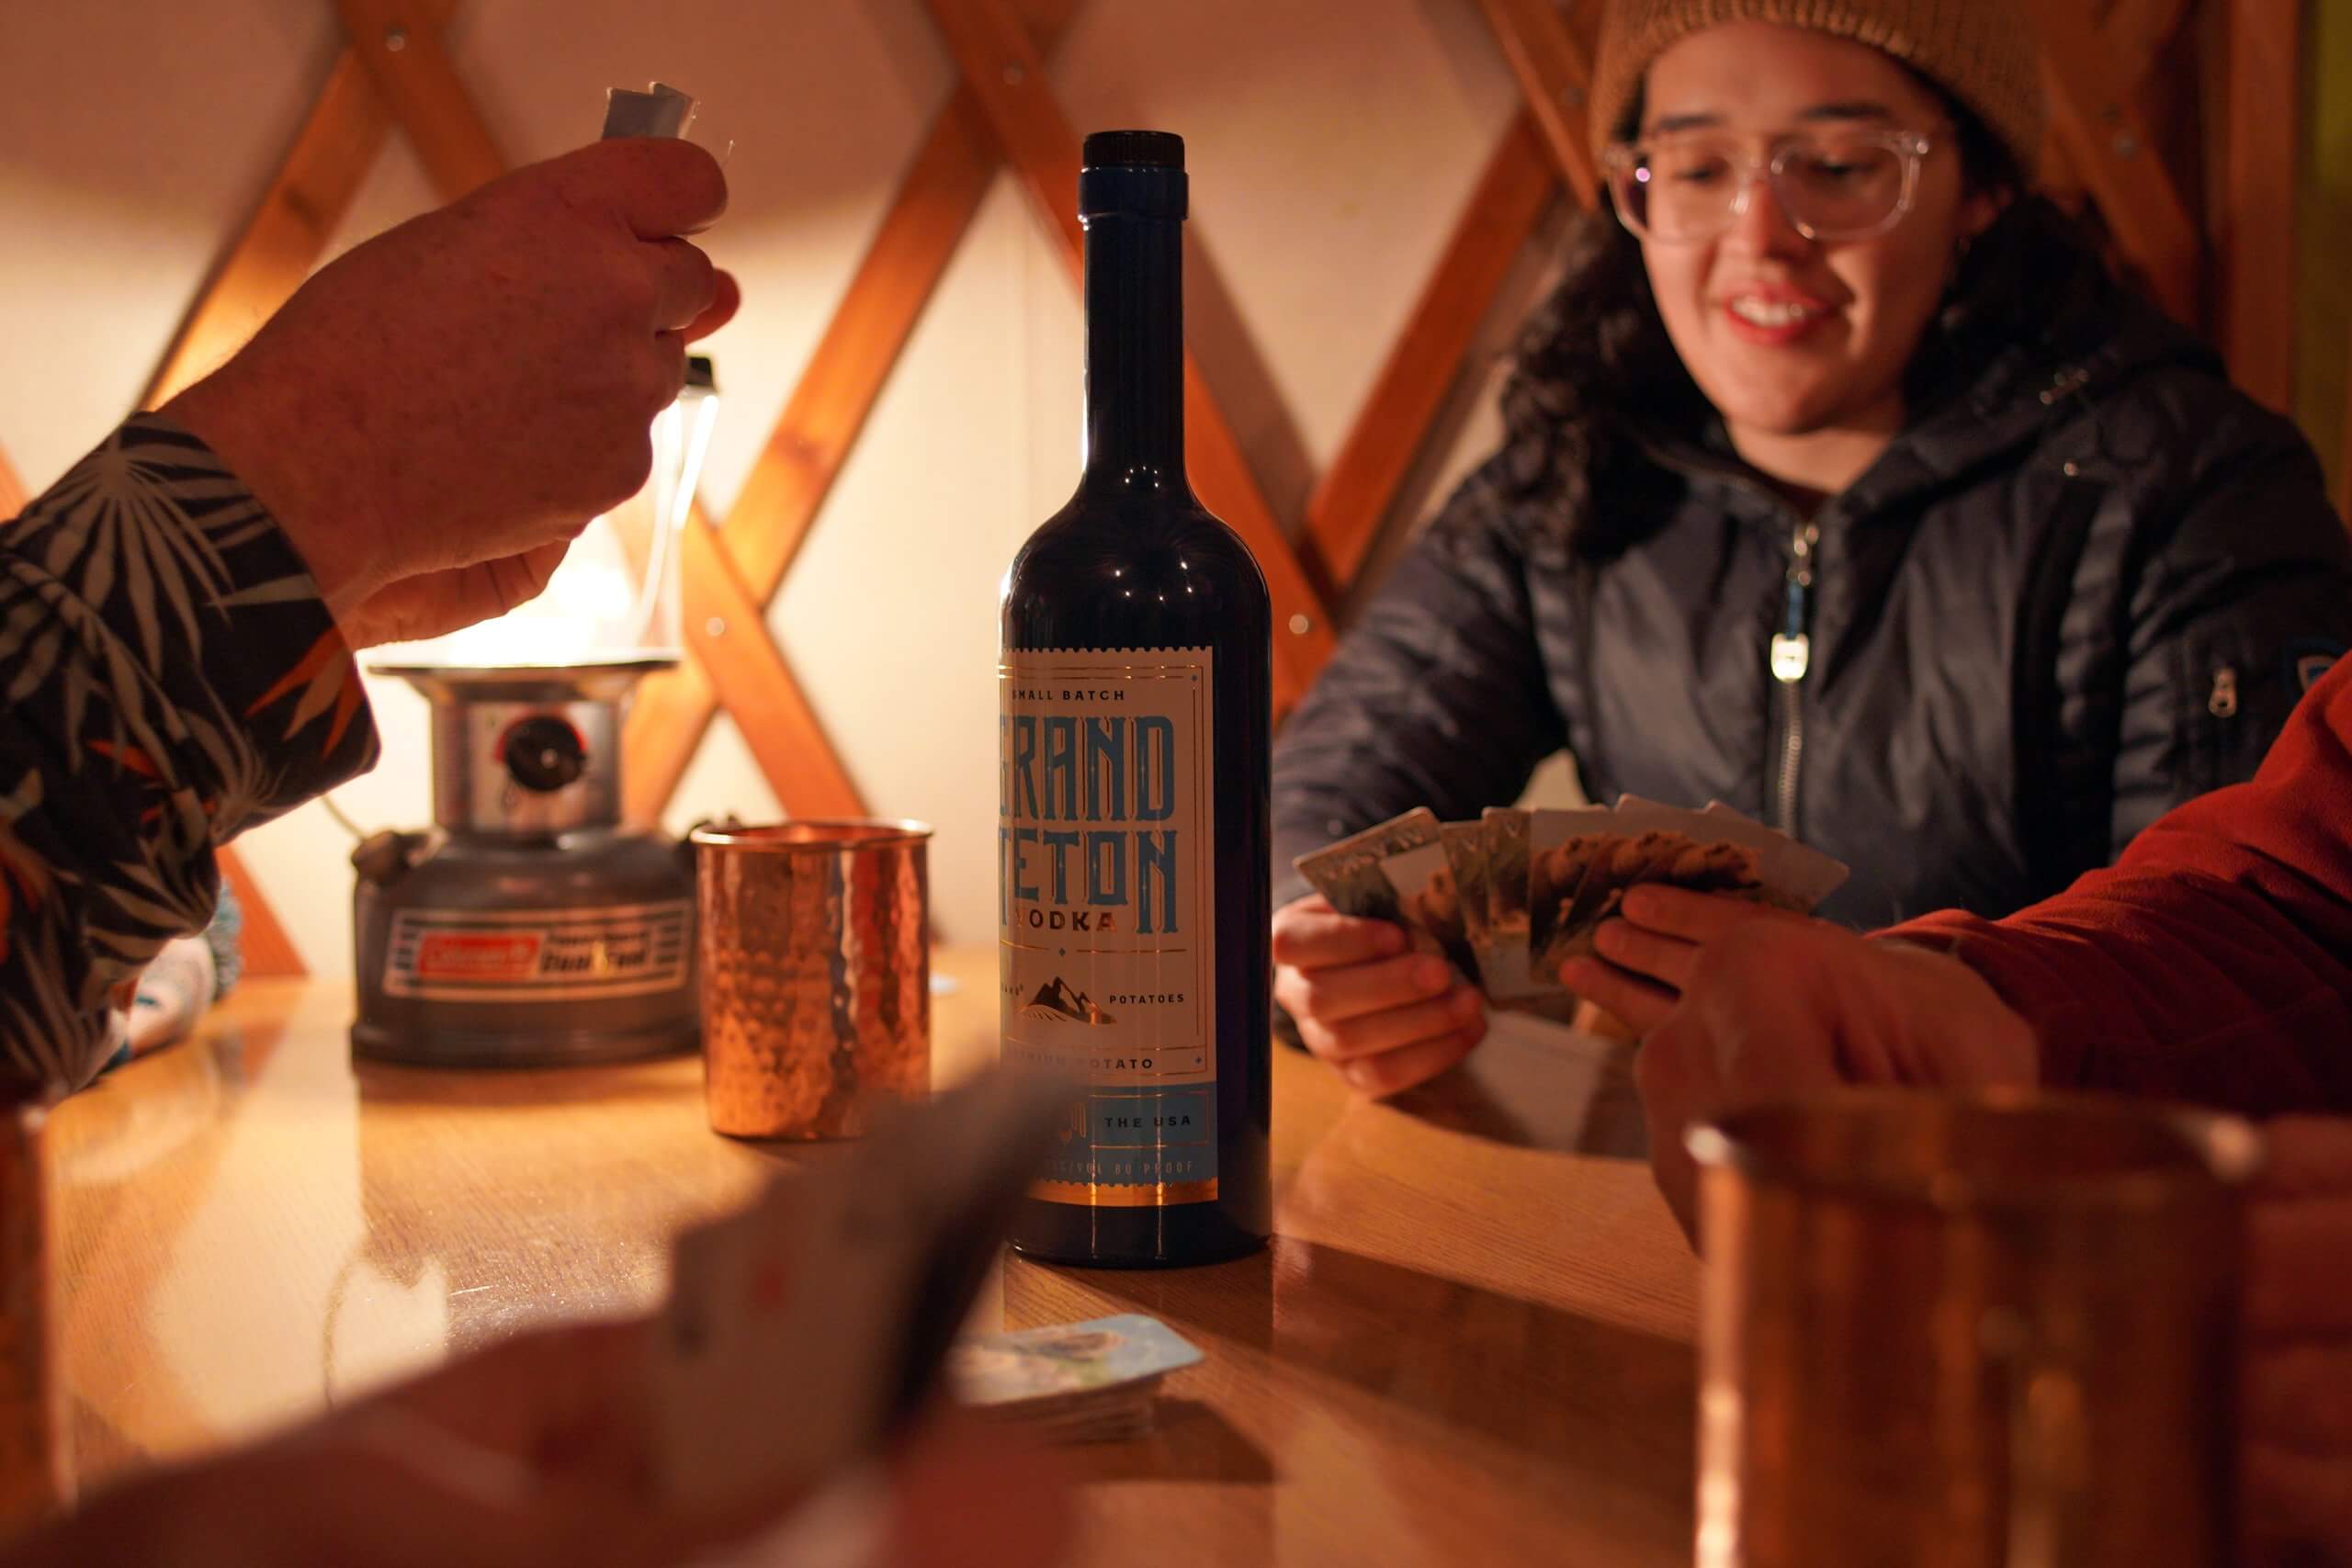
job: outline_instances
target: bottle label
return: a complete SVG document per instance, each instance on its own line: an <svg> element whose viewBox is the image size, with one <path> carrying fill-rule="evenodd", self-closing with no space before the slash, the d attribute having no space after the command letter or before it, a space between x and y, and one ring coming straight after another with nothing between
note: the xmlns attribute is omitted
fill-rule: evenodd
<svg viewBox="0 0 2352 1568"><path fill-rule="evenodd" d="M1089 1206L1150 1206L1209 1201L1217 1195L1211 649L1007 651L1000 667L1000 856L1002 1051L1007 1065L1062 1072L1081 1087L1046 1175L1031 1188L1035 1198Z"/></svg>

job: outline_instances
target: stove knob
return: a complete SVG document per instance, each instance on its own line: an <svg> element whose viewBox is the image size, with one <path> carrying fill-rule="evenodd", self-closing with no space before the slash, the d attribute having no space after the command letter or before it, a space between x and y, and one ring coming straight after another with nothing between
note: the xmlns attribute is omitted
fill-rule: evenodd
<svg viewBox="0 0 2352 1568"><path fill-rule="evenodd" d="M587 750L576 728L561 717L544 715L524 718L509 728L501 744L500 756L515 782L525 789L548 794L572 784L581 777L587 764Z"/></svg>

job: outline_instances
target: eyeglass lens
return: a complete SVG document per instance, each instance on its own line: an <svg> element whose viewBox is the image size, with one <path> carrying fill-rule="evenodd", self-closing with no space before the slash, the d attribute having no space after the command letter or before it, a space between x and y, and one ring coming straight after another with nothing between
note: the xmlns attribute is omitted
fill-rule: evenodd
<svg viewBox="0 0 2352 1568"><path fill-rule="evenodd" d="M1878 231L1893 218L1906 186L1904 153L1877 141L1829 141L1784 143L1764 175L1789 220L1816 238L1853 237ZM1698 141L1642 147L1620 172L1617 195L1635 224L1662 241L1703 238L1727 227L1753 166L1739 150L1728 144Z"/></svg>

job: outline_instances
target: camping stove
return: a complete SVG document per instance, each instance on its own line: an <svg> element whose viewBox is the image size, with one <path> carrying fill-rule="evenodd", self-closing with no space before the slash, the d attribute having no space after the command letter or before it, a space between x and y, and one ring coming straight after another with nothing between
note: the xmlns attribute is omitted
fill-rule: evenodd
<svg viewBox="0 0 2352 1568"><path fill-rule="evenodd" d="M432 703L434 831L378 833L354 851L358 1015L350 1033L356 1053L369 1057L440 1066L513 1066L603 1062L694 1049L700 1038L693 956L694 871L688 849L672 840L620 829L620 735L625 702L639 677L675 660L650 658L548 667L377 666L415 685Z"/></svg>

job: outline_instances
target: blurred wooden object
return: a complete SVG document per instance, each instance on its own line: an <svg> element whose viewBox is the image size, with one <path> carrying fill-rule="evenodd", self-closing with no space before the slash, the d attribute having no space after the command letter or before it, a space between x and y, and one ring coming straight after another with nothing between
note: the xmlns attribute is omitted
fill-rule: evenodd
<svg viewBox="0 0 2352 1568"><path fill-rule="evenodd" d="M446 20L446 8L429 0L335 0L351 42L444 202L454 201L506 173L506 164L443 47L440 23Z"/></svg>
<svg viewBox="0 0 2352 1568"><path fill-rule="evenodd" d="M2217 264L2216 333L2234 380L2248 392L2281 413L2293 411L2296 327L2297 209L2301 187L2303 118L2299 112L2303 14L2301 0L2228 0L2225 131L2219 207L2213 224Z"/></svg>
<svg viewBox="0 0 2352 1568"><path fill-rule="evenodd" d="M0 451L0 521L15 517L21 513L30 499L18 475L4 451Z"/></svg>
<svg viewBox="0 0 2352 1568"><path fill-rule="evenodd" d="M1396 1106L1362 1102L1312 1059L1279 1049L1274 1066L1277 1237L1267 1254L1216 1268L1133 1273L1059 1269L1011 1259L977 1314L980 1326L1028 1326L1129 1311L1156 1314L1207 1352L1204 1365L1171 1378L1150 1437L1065 1451L1081 1476L1080 1564L1603 1562L1640 1568L1690 1561L1696 1267L1638 1159L1639 1116L1619 1047L1509 1020L1460 1071ZM351 1065L348 988L318 981L243 987L183 1045L131 1064L65 1104L51 1120L62 1337L83 1473L90 1484L248 1437L458 1352L555 1319L648 1309L662 1295L671 1230L745 1196L763 1174L813 1154L731 1142L708 1132L697 1060L559 1072L438 1072ZM993 951L944 949L934 963L958 987L934 1003L936 1076L949 1081L993 1056L997 1015Z"/></svg>
<svg viewBox="0 0 2352 1568"><path fill-rule="evenodd" d="M2085 6L2061 3L2029 6L2041 39L2045 85L2049 92L2054 133L2113 231L2159 300L2181 321L2195 323L2202 318L2201 246L2178 181L2158 155L2146 120L2132 99L2132 84L2120 78Z"/></svg>
<svg viewBox="0 0 2352 1568"><path fill-rule="evenodd" d="M73 1494L73 1470L62 1399L64 1386L57 1331L55 1258L46 1157L48 1111L31 1101L0 1098L0 1540L63 1506Z"/></svg>
<svg viewBox="0 0 2352 1568"><path fill-rule="evenodd" d="M1598 209L1601 184L1595 150L1589 146L1588 108L1591 77L1592 35L1577 36L1568 18L1552 0L1480 0L1481 6L1520 83L1522 97L1539 127L1558 167L1580 204L1589 209Z"/></svg>

